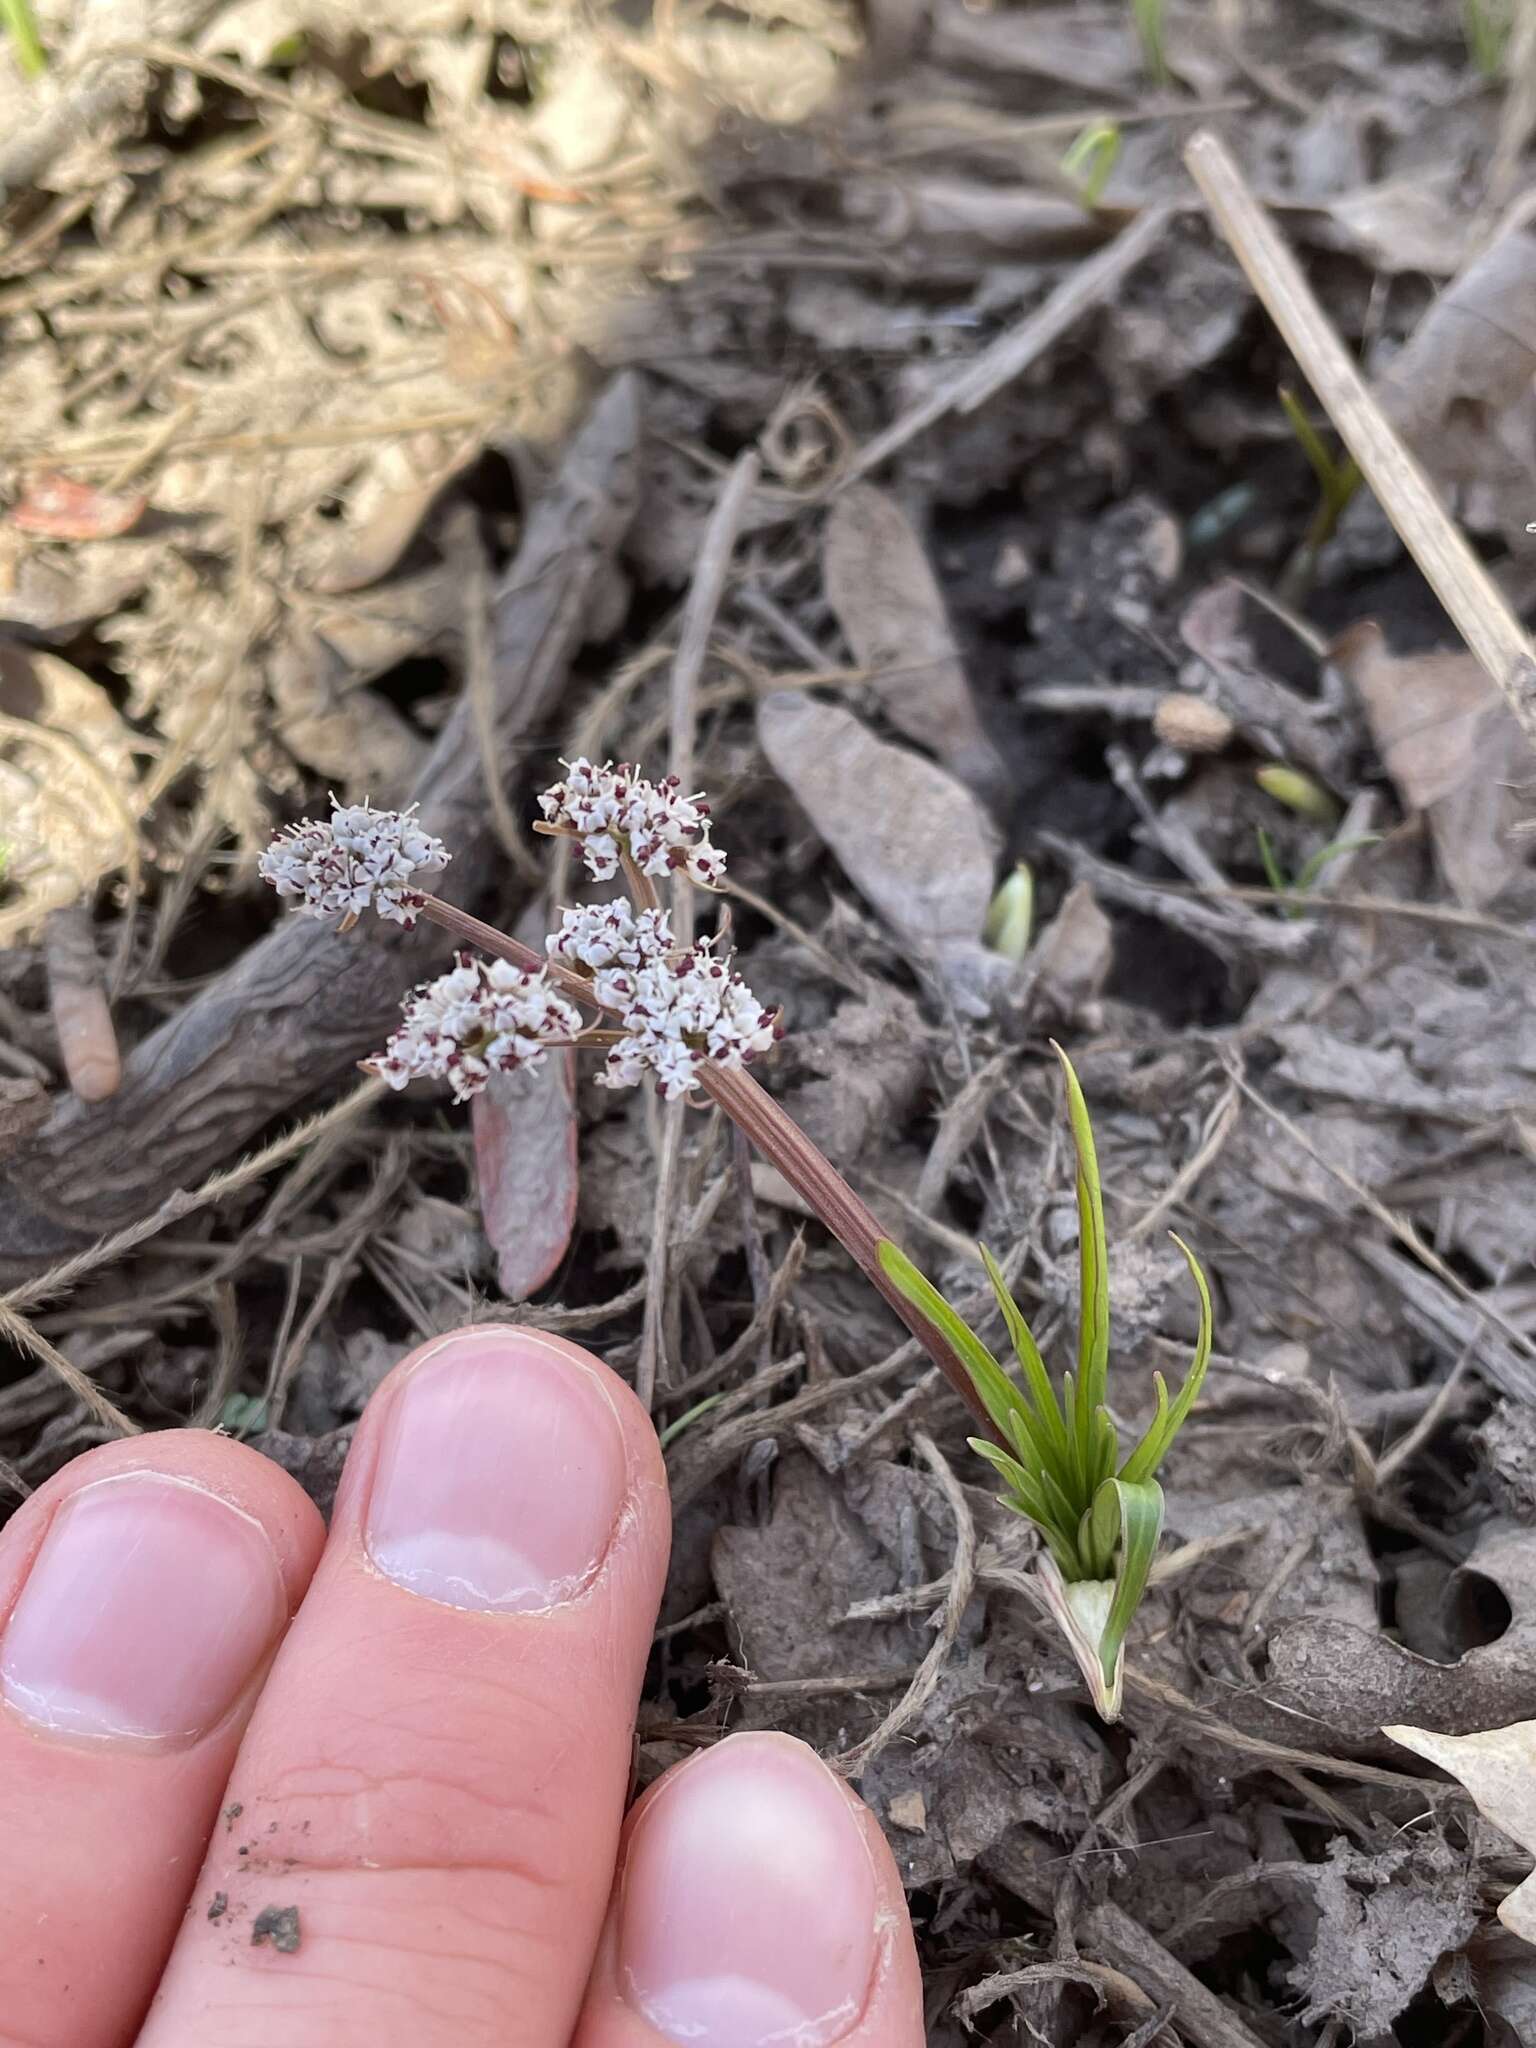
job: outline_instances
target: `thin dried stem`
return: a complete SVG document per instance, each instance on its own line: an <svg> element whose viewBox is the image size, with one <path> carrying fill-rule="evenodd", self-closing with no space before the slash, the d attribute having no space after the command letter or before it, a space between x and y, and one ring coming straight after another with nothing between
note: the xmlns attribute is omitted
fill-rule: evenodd
<svg viewBox="0 0 1536 2048"><path fill-rule="evenodd" d="M1290 250L1225 144L1210 130L1196 133L1185 150L1185 161L1216 222L1380 504L1468 646L1502 694L1531 744L1536 747L1536 654L1517 617L1442 502L1433 484L1358 372Z"/></svg>

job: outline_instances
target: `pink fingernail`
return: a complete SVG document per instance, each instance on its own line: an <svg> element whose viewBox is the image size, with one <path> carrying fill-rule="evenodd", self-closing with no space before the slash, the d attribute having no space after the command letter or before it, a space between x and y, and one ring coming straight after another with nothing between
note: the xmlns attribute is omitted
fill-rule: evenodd
<svg viewBox="0 0 1536 2048"><path fill-rule="evenodd" d="M654 1799L638 1823L626 1857L620 1912L619 1961L621 1983L627 2000L668 2039L692 2048L827 2048L848 2033L865 2009L877 1956L877 1889L872 1861L848 1798L811 1750L787 1737L742 1734L685 1767Z"/></svg>
<svg viewBox="0 0 1536 2048"><path fill-rule="evenodd" d="M137 1471L85 1485L54 1516L0 1641L0 1696L35 1724L79 1736L148 1738L192 1737L216 1725L249 1681L285 1619L286 1606L277 1562L261 1525L219 1497L188 1481Z"/></svg>
<svg viewBox="0 0 1536 2048"><path fill-rule="evenodd" d="M399 1585L450 1606L481 1611L524 1612L546 1609L572 1599L592 1580L608 1550L626 1492L625 1448L618 1420L596 1372L558 1349L518 1331L491 1327L455 1335L411 1371L387 1413L366 1520L365 1543L376 1566Z"/></svg>

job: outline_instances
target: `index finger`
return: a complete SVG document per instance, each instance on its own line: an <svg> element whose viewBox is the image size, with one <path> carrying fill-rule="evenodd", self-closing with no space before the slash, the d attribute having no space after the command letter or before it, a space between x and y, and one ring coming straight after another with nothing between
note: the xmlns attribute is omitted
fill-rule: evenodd
<svg viewBox="0 0 1536 2048"><path fill-rule="evenodd" d="M478 1325L428 1345L393 1372L368 1407L352 1446L325 1555L254 1714L229 1785L239 1824L217 1832L140 2048L226 2048L450 2048L543 2048L569 2038L608 1897L628 1781L634 1716L667 1560L668 1517L662 1461L650 1420L628 1387L579 1347L526 1330Z"/></svg>

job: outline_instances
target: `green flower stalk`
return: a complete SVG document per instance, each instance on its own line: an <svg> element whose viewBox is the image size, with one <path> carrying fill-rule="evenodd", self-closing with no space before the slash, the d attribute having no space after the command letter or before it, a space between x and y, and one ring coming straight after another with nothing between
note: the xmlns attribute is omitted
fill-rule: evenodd
<svg viewBox="0 0 1536 2048"><path fill-rule="evenodd" d="M1102 1196L1091 1124L1081 1086L1059 1045L1077 1161L1080 1279L1078 1367L1064 1374L1059 1395L1026 1322L989 1251L980 1251L1020 1367L1021 1385L895 1244L886 1239L878 1249L882 1269L908 1301L935 1325L964 1364L1003 1444L972 1437L971 1448L991 1463L1005 1482L1002 1503L1037 1526L1047 1547L1040 1562L1045 1595L1089 1685L1096 1709L1107 1722L1120 1717L1125 1637L1145 1591L1162 1530L1165 1503L1156 1475L1201 1389L1212 1346L1212 1306L1206 1278L1190 1247L1174 1237L1193 1274L1200 1301L1200 1325L1192 1367L1172 1401L1162 1374L1155 1372L1156 1412L1146 1431L1125 1459L1108 1405L1109 1316L1107 1251Z"/></svg>

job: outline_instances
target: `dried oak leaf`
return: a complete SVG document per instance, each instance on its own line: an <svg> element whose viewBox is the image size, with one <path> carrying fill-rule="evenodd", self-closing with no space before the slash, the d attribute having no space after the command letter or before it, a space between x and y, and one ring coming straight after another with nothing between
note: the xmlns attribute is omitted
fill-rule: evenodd
<svg viewBox="0 0 1536 2048"><path fill-rule="evenodd" d="M998 848L996 831L973 793L944 770L906 749L879 739L854 714L794 690L765 696L758 710L758 733L767 758L847 874L907 948L942 958L975 947L990 899Z"/></svg>
<svg viewBox="0 0 1536 2048"><path fill-rule="evenodd" d="M1536 461L1536 231L1508 231L1476 257L1434 302L1379 384L1380 397L1392 418L1439 485L1466 487L1464 513L1471 524L1520 535L1531 516L1531 479Z"/></svg>
<svg viewBox="0 0 1536 2048"><path fill-rule="evenodd" d="M1448 1773L1461 1783L1485 1818L1529 1852L1536 1854L1536 1721L1529 1720L1456 1737L1406 1725L1384 1726L1385 1735ZM1507 1929L1536 1945L1536 1878L1526 1878L1498 1907L1498 1917Z"/></svg>
<svg viewBox="0 0 1536 2048"><path fill-rule="evenodd" d="M1003 764L982 729L953 636L944 600L918 536L897 501L875 486L857 485L840 495L827 522L822 572L828 601L859 663L867 669L883 710L898 729L934 753L960 779L987 793L999 791L1005 779Z"/></svg>
<svg viewBox="0 0 1536 2048"><path fill-rule="evenodd" d="M1318 1914L1316 1932L1305 1960L1289 1973L1292 1984L1305 1997L1304 2025L1334 2016L1347 2020L1360 2040L1381 2037L1424 1985L1440 1955L1459 1949L1475 1930L1478 1916L1475 1883L1463 1860L1432 1838L1418 1844L1398 1843L1382 1854L1368 1855L1340 1838L1330 1843L1325 1864L1300 1867Z"/></svg>
<svg viewBox="0 0 1536 2048"><path fill-rule="evenodd" d="M1514 830L1533 810L1527 792L1536 787L1536 771L1515 718L1477 660L1468 653L1439 652L1412 656L1393 655L1378 624L1367 620L1350 628L1331 648L1331 660L1358 690L1381 760L1407 807L1425 814L1445 881L1461 904L1476 909L1492 902L1525 865L1531 844Z"/></svg>

